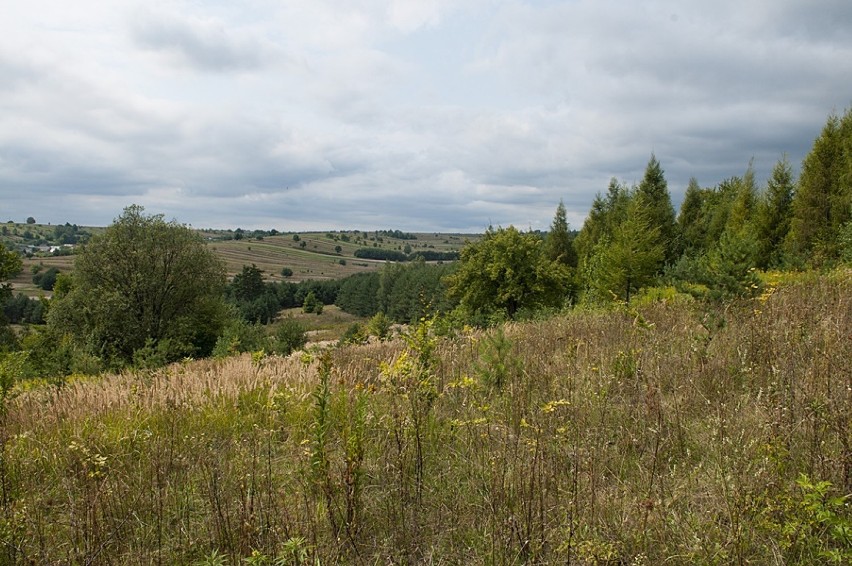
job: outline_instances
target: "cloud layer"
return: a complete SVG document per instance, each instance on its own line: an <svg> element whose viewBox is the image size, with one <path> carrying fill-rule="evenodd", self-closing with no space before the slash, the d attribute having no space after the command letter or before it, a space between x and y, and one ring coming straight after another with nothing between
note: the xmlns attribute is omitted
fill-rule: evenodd
<svg viewBox="0 0 852 566"><path fill-rule="evenodd" d="M752 157L759 177L765 177L785 151L793 164L801 161L830 112L843 112L852 102L852 10L845 1L676 2L471 0L467 2L394 0L283 2L124 2L33 0L0 8L0 220L34 217L44 223L107 224L132 202L196 226L280 229L393 228L434 231L480 231L490 224L547 228L559 199L564 199L572 225L579 227L594 196L614 176L628 183L638 181L652 152L661 160L676 202L693 175L706 187L744 171Z"/></svg>

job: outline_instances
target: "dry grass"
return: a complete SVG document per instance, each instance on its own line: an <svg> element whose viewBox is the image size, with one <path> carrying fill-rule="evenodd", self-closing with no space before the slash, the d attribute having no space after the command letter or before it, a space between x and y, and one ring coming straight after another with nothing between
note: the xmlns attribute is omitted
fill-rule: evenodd
<svg viewBox="0 0 852 566"><path fill-rule="evenodd" d="M849 506L833 506L827 496L852 492L852 457L849 426L852 421L852 314L849 272L782 287L753 302L718 310L698 305L654 305L636 313L581 313L442 340L399 341L333 350L328 361L300 356L191 362L152 373L118 375L29 390L8 401L3 424L1 563L197 564L219 552L233 565L252 554L296 564L301 553L322 563L557 564L822 564L849 557L849 542L836 527L850 524ZM811 512L818 488L796 483L803 475L829 483L818 515Z"/></svg>

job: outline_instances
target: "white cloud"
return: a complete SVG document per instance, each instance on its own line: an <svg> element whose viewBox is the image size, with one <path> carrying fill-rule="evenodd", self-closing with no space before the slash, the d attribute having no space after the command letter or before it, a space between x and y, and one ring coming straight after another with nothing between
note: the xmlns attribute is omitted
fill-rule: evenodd
<svg viewBox="0 0 852 566"><path fill-rule="evenodd" d="M388 0L287 2L252 0L243 3L171 1L126 2L36 0L0 6L0 215L24 219L38 202L40 221L106 223L133 201L195 225L294 228L397 227L410 230L483 230L489 223L546 228L561 197L565 201L571 222L578 227L596 191L604 191L610 176L637 182L652 151L661 161L676 197L693 174L704 186L743 172L752 156L759 175L766 175L783 152L800 161L830 112L848 107L852 69L852 12L839 0L804 6L801 2L678 2L473 0L469 2Z"/></svg>

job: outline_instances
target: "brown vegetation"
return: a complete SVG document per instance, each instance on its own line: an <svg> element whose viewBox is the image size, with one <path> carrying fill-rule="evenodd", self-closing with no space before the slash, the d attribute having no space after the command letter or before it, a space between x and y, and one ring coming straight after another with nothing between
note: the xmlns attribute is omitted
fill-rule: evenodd
<svg viewBox="0 0 852 566"><path fill-rule="evenodd" d="M184 363L157 371L67 381L62 387L32 387L7 400L2 429L3 456L0 462L2 563L170 564L187 563L300 563L647 564L837 563L850 557L850 508L835 496L852 492L852 340L852 279L847 271L768 290L762 297L727 308L661 303L628 312L574 312L546 321L520 324L438 340L422 324L406 340L337 349L327 354L266 357L259 355Z"/></svg>

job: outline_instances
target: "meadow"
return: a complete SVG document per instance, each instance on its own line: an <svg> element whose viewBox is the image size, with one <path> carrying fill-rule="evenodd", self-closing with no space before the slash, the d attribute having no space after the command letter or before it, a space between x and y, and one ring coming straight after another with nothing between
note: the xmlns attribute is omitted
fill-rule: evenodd
<svg viewBox="0 0 852 566"><path fill-rule="evenodd" d="M258 353L217 360L188 361L157 370L70 379L60 384L20 383L5 402L0 430L0 564L843 564L852 558L850 494L852 490L852 304L852 274L847 270L769 286L760 297L726 305L705 304L683 298L606 311L576 309L544 320L438 335L439 322L426 321L391 341L297 353L285 358Z"/></svg>

